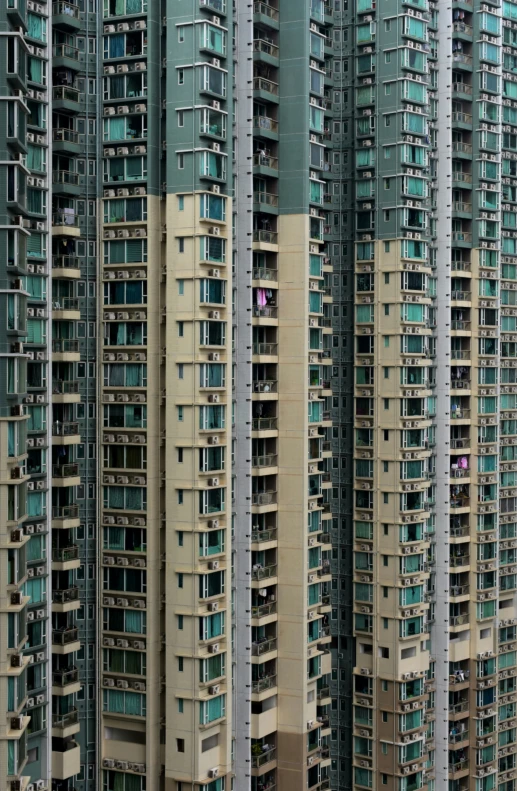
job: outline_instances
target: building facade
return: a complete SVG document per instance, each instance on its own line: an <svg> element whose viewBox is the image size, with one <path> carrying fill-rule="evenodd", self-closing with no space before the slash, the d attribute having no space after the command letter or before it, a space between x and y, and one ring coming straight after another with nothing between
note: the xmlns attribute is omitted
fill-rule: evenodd
<svg viewBox="0 0 517 791"><path fill-rule="evenodd" d="M352 789L515 791L517 722L517 362L517 6L510 0L381 0L255 0L79 0L5 0L0 11L0 172L0 321L0 552L5 559L0 596L0 699L8 712L0 732L0 769L6 791L316 791Z"/></svg>

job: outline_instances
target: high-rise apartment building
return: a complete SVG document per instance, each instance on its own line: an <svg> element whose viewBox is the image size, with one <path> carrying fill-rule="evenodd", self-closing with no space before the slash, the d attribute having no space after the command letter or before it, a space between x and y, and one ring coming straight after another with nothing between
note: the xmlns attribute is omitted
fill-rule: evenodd
<svg viewBox="0 0 517 791"><path fill-rule="evenodd" d="M254 0L3 0L0 18L0 416L0 702L7 710L0 732L0 791L418 791L517 791L517 5L509 0Z"/></svg>

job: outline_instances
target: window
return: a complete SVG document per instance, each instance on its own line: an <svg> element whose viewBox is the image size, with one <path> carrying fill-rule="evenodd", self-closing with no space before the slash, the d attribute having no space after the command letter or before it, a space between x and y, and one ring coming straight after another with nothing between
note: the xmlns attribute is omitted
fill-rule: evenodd
<svg viewBox="0 0 517 791"><path fill-rule="evenodd" d="M384 342L384 347L387 348L389 347L390 343L390 337L388 336L383 336Z"/></svg>
<svg viewBox="0 0 517 791"><path fill-rule="evenodd" d="M177 490L178 494L177 499L179 505L183 504L184 500L184 491L183 489L179 489ZM182 584L178 586L182 588Z"/></svg>
<svg viewBox="0 0 517 791"><path fill-rule="evenodd" d="M184 241L185 241L183 237L179 237L181 238L178 238L178 249L179 253L184 253Z"/></svg>
<svg viewBox="0 0 517 791"><path fill-rule="evenodd" d="M184 69L178 69L178 85L183 85L184 83Z"/></svg>
<svg viewBox="0 0 517 791"><path fill-rule="evenodd" d="M185 743L184 739L178 738L176 739L177 751L183 753L185 752Z"/></svg>
<svg viewBox="0 0 517 791"><path fill-rule="evenodd" d="M384 409L387 410L389 409L390 401L390 399L385 398L384 400L383 398Z"/></svg>
<svg viewBox="0 0 517 791"><path fill-rule="evenodd" d="M179 211L183 211L184 209L184 197L185 196L182 195L178 196L178 209Z"/></svg>
<svg viewBox="0 0 517 791"><path fill-rule="evenodd" d="M387 723L388 721L388 712L384 711L381 712L382 716L382 722Z"/></svg>
<svg viewBox="0 0 517 791"><path fill-rule="evenodd" d="M178 406L177 409L178 421L183 421L184 417L184 407L182 406Z"/></svg>
<svg viewBox="0 0 517 791"><path fill-rule="evenodd" d="M178 713L184 713L184 699L180 698L178 698Z"/></svg>
<svg viewBox="0 0 517 791"><path fill-rule="evenodd" d="M389 430L383 430L383 435L384 441L389 441Z"/></svg>

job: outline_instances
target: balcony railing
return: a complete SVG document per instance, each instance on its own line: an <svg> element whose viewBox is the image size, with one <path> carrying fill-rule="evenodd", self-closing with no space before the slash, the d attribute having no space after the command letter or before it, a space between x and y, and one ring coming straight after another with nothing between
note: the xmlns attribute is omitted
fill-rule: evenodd
<svg viewBox="0 0 517 791"><path fill-rule="evenodd" d="M259 279L271 281L278 281L278 270L274 269L264 268L253 268L253 279Z"/></svg>
<svg viewBox="0 0 517 791"><path fill-rule="evenodd" d="M52 436L74 436L79 434L79 422L57 422L52 425Z"/></svg>
<svg viewBox="0 0 517 791"><path fill-rule="evenodd" d="M54 101L59 100L65 100L77 103L79 102L80 91L75 88L67 86L57 86L53 88L53 97ZM55 176L57 172L54 172L54 182L56 182Z"/></svg>
<svg viewBox="0 0 517 791"><path fill-rule="evenodd" d="M52 727L55 728L64 729L79 722L79 713L77 709L73 709L65 714L52 714Z"/></svg>
<svg viewBox="0 0 517 791"><path fill-rule="evenodd" d="M52 353L79 353L79 341L74 339L52 339Z"/></svg>
<svg viewBox="0 0 517 791"><path fill-rule="evenodd" d="M461 242L472 243L472 235L470 232L458 231L452 231L452 242Z"/></svg>
<svg viewBox="0 0 517 791"><path fill-rule="evenodd" d="M469 613L465 613L467 614L450 616L450 622L451 626L457 626L464 625L469 623Z"/></svg>
<svg viewBox="0 0 517 791"><path fill-rule="evenodd" d="M252 543L257 543L273 541L277 539L277 527L261 530L256 530L252 531L251 538Z"/></svg>
<svg viewBox="0 0 517 791"><path fill-rule="evenodd" d="M469 595L470 587L469 583L464 585L452 586L450 589L450 597L456 597L465 595Z"/></svg>
<svg viewBox="0 0 517 791"><path fill-rule="evenodd" d="M251 764L253 769L257 769L276 759L276 747L272 747L259 755L252 755ZM261 687L260 689L256 689L254 686L262 684L263 681L268 681L271 679L264 679L256 682L252 682L252 692L254 693L269 689L276 686L276 676L273 676L274 681L273 685Z"/></svg>
<svg viewBox="0 0 517 791"><path fill-rule="evenodd" d="M256 393L266 393L270 392L275 393L277 392L277 380L254 380L253 385L253 391Z"/></svg>
<svg viewBox="0 0 517 791"><path fill-rule="evenodd" d="M253 354L258 355L266 355L273 356L277 355L278 348L278 344L274 343L253 343Z"/></svg>
<svg viewBox="0 0 517 791"><path fill-rule="evenodd" d="M67 256L59 256L55 257L52 257L52 268L55 269L67 268L68 269L80 269L79 259L75 257Z"/></svg>
<svg viewBox="0 0 517 791"><path fill-rule="evenodd" d="M71 46L67 44L58 44L53 47L52 52L54 57L64 57L75 60L79 60L79 51L77 47ZM75 89L70 89L78 94L80 92ZM58 88L64 88L67 86L56 86L55 91L57 87ZM64 98L59 96L55 98ZM73 101L77 101L74 98Z"/></svg>
<svg viewBox="0 0 517 791"><path fill-rule="evenodd" d="M462 320L451 320L451 329L453 330L466 331L470 331L471 327L471 322Z"/></svg>
<svg viewBox="0 0 517 791"><path fill-rule="evenodd" d="M52 477L57 478L64 478L75 477L79 475L79 465L76 463L68 463L70 464L57 465L53 465L52 470Z"/></svg>
<svg viewBox="0 0 517 791"><path fill-rule="evenodd" d="M58 2L54 2L52 6L52 15L67 15L77 19L79 19L79 7L71 3L60 0Z"/></svg>
<svg viewBox="0 0 517 791"><path fill-rule="evenodd" d="M276 650L277 646L277 638L272 638L268 639L266 638L263 640L252 643L252 656L260 656L270 652Z"/></svg>
<svg viewBox="0 0 517 791"><path fill-rule="evenodd" d="M277 22L279 18L278 10L274 8L270 5L264 2L254 2L254 13L263 15L268 17Z"/></svg>
<svg viewBox="0 0 517 791"><path fill-rule="evenodd" d="M264 604L252 606L252 618L260 618L267 617L277 612L277 605L276 601L274 602L269 602Z"/></svg>
<svg viewBox="0 0 517 791"><path fill-rule="evenodd" d="M61 670L52 672L52 685L62 687L72 684L76 683L79 679L79 673L78 669L74 667L69 669Z"/></svg>
<svg viewBox="0 0 517 791"><path fill-rule="evenodd" d="M79 141L79 136L77 132L73 130L66 128L58 128L54 129L52 134L54 142L68 142L76 145Z"/></svg>
<svg viewBox="0 0 517 791"><path fill-rule="evenodd" d="M253 195L253 202L272 207L278 207L278 195L272 193L268 193L264 191L256 191Z"/></svg>
<svg viewBox="0 0 517 791"><path fill-rule="evenodd" d="M278 84L272 81L262 77L258 76L253 78L253 90L263 91L269 93L273 95L278 96Z"/></svg>
<svg viewBox="0 0 517 791"><path fill-rule="evenodd" d="M271 57L278 58L279 56L279 47L272 43L263 39L255 39L253 43L253 48L254 52L261 52Z"/></svg>
<svg viewBox="0 0 517 791"><path fill-rule="evenodd" d="M52 223L53 227L58 227L62 226L69 227L78 227L79 223L78 218L72 210L70 213L64 212L57 212L52 215Z"/></svg>
<svg viewBox="0 0 517 791"><path fill-rule="evenodd" d="M52 519L71 519L78 518L79 514L79 510L78 505L67 505L63 506L52 506Z"/></svg>
<svg viewBox="0 0 517 791"><path fill-rule="evenodd" d="M79 599L79 591L78 587L74 586L67 589L53 589L53 602L57 604L63 604L80 600Z"/></svg>
<svg viewBox="0 0 517 791"><path fill-rule="evenodd" d="M458 181L471 184L472 182L472 174L458 170L453 172L453 176L452 174L453 181ZM463 116L472 119L472 116L462 113L453 113L452 116Z"/></svg>
<svg viewBox="0 0 517 791"><path fill-rule="evenodd" d="M79 394L79 386L77 381L59 380L54 380L52 383L52 394Z"/></svg>
<svg viewBox="0 0 517 791"><path fill-rule="evenodd" d="M52 630L52 643L55 645L67 645L74 642L78 641L78 627L72 627L62 630Z"/></svg>
<svg viewBox="0 0 517 791"><path fill-rule="evenodd" d="M452 84L453 92L463 93L465 94L472 95L472 85L462 82L456 82Z"/></svg>
<svg viewBox="0 0 517 791"><path fill-rule="evenodd" d="M472 145L458 141L452 142L452 150L457 153L472 154L473 149Z"/></svg>
<svg viewBox="0 0 517 791"><path fill-rule="evenodd" d="M262 318L277 318L278 314L278 308L275 306L271 306L267 305L263 306L253 305L253 317Z"/></svg>
<svg viewBox="0 0 517 791"><path fill-rule="evenodd" d="M61 548L52 548L52 560L56 562L65 562L78 559L79 557L79 549L77 545Z"/></svg>
<svg viewBox="0 0 517 791"><path fill-rule="evenodd" d="M252 431L259 431L276 430L277 428L278 422L276 417L266 418L254 418L252 421Z"/></svg>
<svg viewBox="0 0 517 791"><path fill-rule="evenodd" d="M278 170L278 158L268 155L269 154L256 153L253 158L253 165L267 167L271 169Z"/></svg>
<svg viewBox="0 0 517 791"><path fill-rule="evenodd" d="M452 210L457 212L472 213L472 203L460 201L456 201L452 203Z"/></svg>
<svg viewBox="0 0 517 791"><path fill-rule="evenodd" d="M252 581L258 581L275 577L277 573L277 564L272 564L267 566L252 569Z"/></svg>
<svg viewBox="0 0 517 791"><path fill-rule="evenodd" d="M469 739L469 730L467 729L457 732L454 727L449 733L449 743L456 743L464 741Z"/></svg>
<svg viewBox="0 0 517 791"><path fill-rule="evenodd" d="M277 462L277 454L267 454L269 455L255 456L252 457L252 467L256 468L261 467L271 467L276 466Z"/></svg>
<svg viewBox="0 0 517 791"><path fill-rule="evenodd" d="M254 230L253 233L253 242L269 244L274 245L278 244L278 233L273 231L265 230Z"/></svg>
<svg viewBox="0 0 517 791"><path fill-rule="evenodd" d="M458 63L462 63L469 66L472 66L473 60L471 56L464 53L456 52L453 55L453 62Z"/></svg>
<svg viewBox="0 0 517 791"><path fill-rule="evenodd" d="M252 493L252 505L258 506L274 504L276 501L276 492L270 491L270 492Z"/></svg>

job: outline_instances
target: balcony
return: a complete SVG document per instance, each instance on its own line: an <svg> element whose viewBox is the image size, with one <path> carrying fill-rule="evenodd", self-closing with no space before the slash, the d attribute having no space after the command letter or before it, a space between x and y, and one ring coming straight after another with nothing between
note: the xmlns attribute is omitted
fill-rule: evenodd
<svg viewBox="0 0 517 791"><path fill-rule="evenodd" d="M79 9L77 5L60 0L52 4L52 21L53 27L59 27L71 30L76 30L80 29Z"/></svg>
<svg viewBox="0 0 517 791"><path fill-rule="evenodd" d="M262 749L260 744L256 744L252 746L251 769L259 769L272 761L276 760L276 746L267 746L267 749L259 753L257 749ZM253 687L255 683L261 683L259 682L253 682L252 688L252 692L256 692ZM274 686L276 686L276 676L274 676L275 682Z"/></svg>
<svg viewBox="0 0 517 791"><path fill-rule="evenodd" d="M256 93L256 98L262 98L266 100L278 102L279 88L278 83L272 81L260 76L255 76L253 79L253 89Z"/></svg>
<svg viewBox="0 0 517 791"><path fill-rule="evenodd" d="M56 279L80 279L80 263L78 258L71 256L56 256L52 255L52 277Z"/></svg>
<svg viewBox="0 0 517 791"><path fill-rule="evenodd" d="M277 541L277 528L270 528L272 529L253 530L251 536L251 543L261 543L273 541Z"/></svg>
<svg viewBox="0 0 517 791"><path fill-rule="evenodd" d="M273 638L269 639L265 638L263 640L252 642L252 656L255 657L263 656L266 654L277 650L277 639Z"/></svg>
<svg viewBox="0 0 517 791"><path fill-rule="evenodd" d="M65 589L54 589L52 595L52 606L53 612L62 613L70 612L79 608L80 607L79 594L79 589L75 586Z"/></svg>
<svg viewBox="0 0 517 791"><path fill-rule="evenodd" d="M76 403L80 402L81 398L79 391L79 386L77 381L65 380L53 380L52 385L52 401L57 404L72 403Z"/></svg>
<svg viewBox="0 0 517 791"><path fill-rule="evenodd" d="M272 42L268 40L260 38L253 41L253 52L259 56L257 59L272 65L278 65L279 53L279 47Z"/></svg>
<svg viewBox="0 0 517 791"><path fill-rule="evenodd" d="M258 431L256 432L267 431L276 431L278 427L278 421L276 417L265 417L263 418L254 418L252 421L252 431Z"/></svg>
<svg viewBox="0 0 517 791"><path fill-rule="evenodd" d="M254 567L252 570L252 581L259 581L276 577L277 573L277 564L272 564L264 567L260 566Z"/></svg>
<svg viewBox="0 0 517 791"><path fill-rule="evenodd" d="M79 426L79 422L62 422L56 421L52 426L53 444L59 445L76 444L80 443Z"/></svg>
<svg viewBox="0 0 517 791"><path fill-rule="evenodd" d="M274 175L277 176L278 166L278 158L265 153L260 153L260 152L253 155L253 165L255 168L259 168L258 173L263 173L268 176L268 171L275 171Z"/></svg>
<svg viewBox="0 0 517 791"><path fill-rule="evenodd" d="M52 528L57 529L68 529L79 526L79 509L77 505L73 504L74 505L58 505L52 507Z"/></svg>
<svg viewBox="0 0 517 791"><path fill-rule="evenodd" d="M262 380L255 380L253 383L253 392L265 394L270 393L272 394L277 392L277 380L267 379Z"/></svg>
<svg viewBox="0 0 517 791"><path fill-rule="evenodd" d="M54 339L51 343L52 354L54 362L76 362L80 361L79 341L74 339Z"/></svg>
<svg viewBox="0 0 517 791"><path fill-rule="evenodd" d="M79 672L76 667L66 668L67 669L55 670L52 673L52 687L63 688L73 685L77 685L79 682ZM56 694L60 694L58 691ZM69 691L67 694L71 694Z"/></svg>
<svg viewBox="0 0 517 791"><path fill-rule="evenodd" d="M52 645L59 646L68 646L78 642L79 638L78 627L69 627L65 629L58 629L52 630Z"/></svg>
<svg viewBox="0 0 517 791"><path fill-rule="evenodd" d="M252 493L252 498L251 502L252 506L267 506L276 504L277 500L277 495L276 491L266 491L264 492L256 493Z"/></svg>
<svg viewBox="0 0 517 791"><path fill-rule="evenodd" d="M254 14L259 15L265 18L264 20L258 20L267 24L267 21L277 23L274 25L276 29L279 21L279 14L277 9L265 2L257 1L259 2L254 2L253 8Z"/></svg>
<svg viewBox="0 0 517 791"><path fill-rule="evenodd" d="M271 601L263 604L257 605L252 605L251 615L252 619L259 619L267 617L276 614L277 610L277 605L276 601Z"/></svg>
<svg viewBox="0 0 517 791"><path fill-rule="evenodd" d="M267 250L274 247L275 251L278 244L278 232L263 229L253 230L253 243L257 245L254 249L261 250Z"/></svg>
<svg viewBox="0 0 517 791"><path fill-rule="evenodd" d="M275 214L278 213L274 210L278 209L278 194L270 193L263 191L257 191L253 193L254 211L260 211L271 212Z"/></svg>
<svg viewBox="0 0 517 791"><path fill-rule="evenodd" d="M67 463L69 464L53 465L52 470L52 487L76 486L80 484L79 465L76 463Z"/></svg>
<svg viewBox="0 0 517 791"><path fill-rule="evenodd" d="M52 214L52 235L57 236L71 238L80 236L78 217L72 209L71 211L57 212Z"/></svg>
<svg viewBox="0 0 517 791"><path fill-rule="evenodd" d="M52 714L52 729L66 730L79 724L79 710L74 708L65 714ZM78 728L74 731L77 732ZM59 734L53 734L54 736Z"/></svg>
<svg viewBox="0 0 517 791"><path fill-rule="evenodd" d="M252 459L252 469L258 469L263 468L276 467L278 462L278 458L276 454L267 454L269 455L253 456Z"/></svg>
<svg viewBox="0 0 517 791"><path fill-rule="evenodd" d="M68 86L57 86L52 89L53 105L53 110L57 111L80 112L80 92L78 89ZM69 183L55 180L56 173L54 170L54 183Z"/></svg>
<svg viewBox="0 0 517 791"><path fill-rule="evenodd" d="M252 694L259 694L265 691L275 688L277 685L277 678L276 674L259 679L259 680L252 681ZM253 768L258 768L258 766L254 766Z"/></svg>

